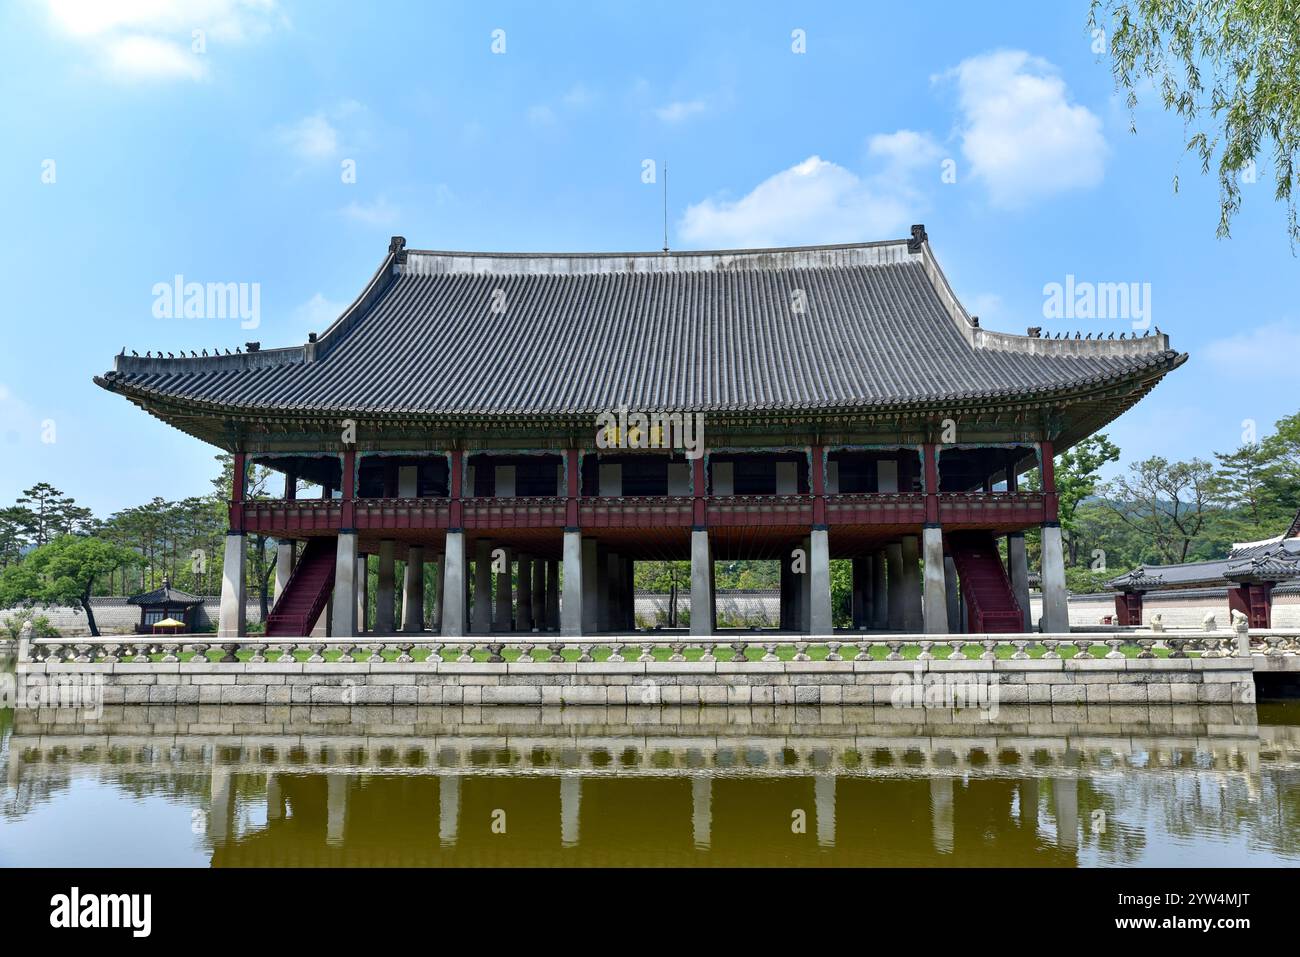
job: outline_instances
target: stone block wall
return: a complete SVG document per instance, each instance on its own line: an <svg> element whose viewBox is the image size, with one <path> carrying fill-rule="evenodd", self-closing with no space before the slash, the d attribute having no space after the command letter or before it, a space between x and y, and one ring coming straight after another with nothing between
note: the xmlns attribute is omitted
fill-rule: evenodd
<svg viewBox="0 0 1300 957"><path fill-rule="evenodd" d="M545 706L550 705L685 706L720 705L891 705L901 711L924 707L946 708L975 722L991 719L990 711L1017 705L1237 704L1254 702L1253 663L1241 658L1063 659L1011 660L700 662L356 663L18 663L18 677L32 687L63 677L101 682L104 705L160 704Z"/></svg>

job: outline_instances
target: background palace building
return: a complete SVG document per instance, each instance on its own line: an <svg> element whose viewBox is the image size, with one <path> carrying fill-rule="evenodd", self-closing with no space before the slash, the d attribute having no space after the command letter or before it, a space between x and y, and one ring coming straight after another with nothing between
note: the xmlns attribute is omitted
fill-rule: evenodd
<svg viewBox="0 0 1300 957"><path fill-rule="evenodd" d="M267 625L270 636L437 630L444 636L557 629L567 636L633 630L633 562L690 558L691 633L714 630L713 562L741 559L781 559L780 629L822 635L832 632L831 560L852 559L853 627L910 632L1011 632L1031 629L1025 528L1042 527L1042 631L1068 632L1067 599L1052 457L1118 417L1186 359L1159 333L1120 339L1053 339L988 331L957 302L919 225L909 239L865 244L727 251L618 254L485 254L408 250L399 236L362 294L325 332L303 345L210 357L117 357L114 370L95 380L162 420L235 456L219 633L233 637L245 629L245 534L278 537L278 598ZM610 447L597 440L597 418L622 411L703 416L703 452ZM246 474L253 463L285 474L280 500L249 499ZM437 562L434 620L424 622L423 569ZM366 621L368 557L378 560L378 612ZM407 562L402 620L397 620L396 560ZM1041 490L1025 490L1020 476L1040 468ZM300 480L321 487L318 499L296 496Z"/></svg>

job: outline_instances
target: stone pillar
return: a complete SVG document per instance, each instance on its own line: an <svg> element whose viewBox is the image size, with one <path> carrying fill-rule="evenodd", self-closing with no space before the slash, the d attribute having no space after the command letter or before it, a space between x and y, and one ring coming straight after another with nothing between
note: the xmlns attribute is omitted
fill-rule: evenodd
<svg viewBox="0 0 1300 957"><path fill-rule="evenodd" d="M424 628L424 550L422 546L409 546L403 586L402 629L406 632L422 632Z"/></svg>
<svg viewBox="0 0 1300 957"><path fill-rule="evenodd" d="M811 548L809 555L810 620L810 633L816 635L831 635L833 630L828 530L824 528L813 528L810 538Z"/></svg>
<svg viewBox="0 0 1300 957"><path fill-rule="evenodd" d="M928 526L923 529L924 559L924 602L923 607L924 629L927 634L948 634L950 629L942 531L940 527Z"/></svg>
<svg viewBox="0 0 1300 957"><path fill-rule="evenodd" d="M694 845L698 848L708 848L711 844L712 798L712 778L707 776L700 776L691 778L692 788L692 825Z"/></svg>
<svg viewBox="0 0 1300 957"><path fill-rule="evenodd" d="M1076 778L1057 778L1052 781L1055 804L1057 841L1058 847L1074 849L1078 842L1078 784Z"/></svg>
<svg viewBox="0 0 1300 957"><path fill-rule="evenodd" d="M562 845L568 847L578 845L580 838L581 778L573 775L561 775L560 780L561 814L561 835Z"/></svg>
<svg viewBox="0 0 1300 957"><path fill-rule="evenodd" d="M466 633L465 602L465 556L464 535L463 531L448 531L446 535L442 582L442 588L439 598L441 617L441 634L445 637L463 637Z"/></svg>
<svg viewBox="0 0 1300 957"><path fill-rule="evenodd" d="M964 632L961 605L958 587L958 575L954 561L951 556L945 556L944 560L946 600L949 630L953 633L959 633Z"/></svg>
<svg viewBox="0 0 1300 957"><path fill-rule="evenodd" d="M596 550L595 571L595 587L597 598L597 608L596 612L597 630L602 632L614 630L611 621L611 611L608 548L599 544Z"/></svg>
<svg viewBox="0 0 1300 957"><path fill-rule="evenodd" d="M267 777L266 798L266 817L268 822L282 820L284 816L285 804L279 775L275 773L268 773Z"/></svg>
<svg viewBox="0 0 1300 957"><path fill-rule="evenodd" d="M379 547L378 575L376 601L375 632L379 635L392 635L395 631L395 542L391 540L381 540Z"/></svg>
<svg viewBox="0 0 1300 957"><path fill-rule="evenodd" d="M442 627L443 596L444 582L443 571L445 564L445 557L433 562L434 599L433 603L431 627L441 631Z"/></svg>
<svg viewBox="0 0 1300 957"><path fill-rule="evenodd" d="M327 825L326 844L332 846L341 846L344 840L347 808L347 778L342 774L326 774L327 782Z"/></svg>
<svg viewBox="0 0 1300 957"><path fill-rule="evenodd" d="M457 775L445 773L439 776L439 840L441 845L454 845L457 841L460 804L460 779Z"/></svg>
<svg viewBox="0 0 1300 957"><path fill-rule="evenodd" d="M278 540L277 549L273 603L278 602L280 597L288 583L294 569L295 557L295 543L291 540Z"/></svg>
<svg viewBox="0 0 1300 957"><path fill-rule="evenodd" d="M243 637L246 632L246 622L247 594L245 568L246 554L245 537L242 532L227 532L225 541L222 584L219 611L218 638Z"/></svg>
<svg viewBox="0 0 1300 957"><path fill-rule="evenodd" d="M546 624L545 598L546 594L546 561L536 557L532 563L532 575L531 604L533 629L537 631L544 631Z"/></svg>
<svg viewBox="0 0 1300 957"><path fill-rule="evenodd" d="M513 624L512 587L512 550L503 549L503 566L496 572L496 583L494 599L494 610L492 629L498 633L506 633L512 630Z"/></svg>
<svg viewBox="0 0 1300 957"><path fill-rule="evenodd" d="M586 543L578 529L566 529L563 534L563 598L560 607L560 631L563 636L579 636L585 631L585 600L584 552Z"/></svg>
<svg viewBox="0 0 1300 957"><path fill-rule="evenodd" d="M551 560L546 562L546 582L545 605L546 614L545 625L546 631L559 631L560 623L559 577L559 562Z"/></svg>
<svg viewBox="0 0 1300 957"><path fill-rule="evenodd" d="M599 629L598 613L599 609L598 570L598 542L592 538L581 538L581 589L582 605L581 628L583 634L595 634ZM567 587L569 575L567 546L568 542L566 537L566 603L568 599Z"/></svg>
<svg viewBox="0 0 1300 957"><path fill-rule="evenodd" d="M887 564L886 553L883 548L874 553L872 560L872 584L871 627L876 630L886 630L889 626L889 597L887 575Z"/></svg>
<svg viewBox="0 0 1300 957"><path fill-rule="evenodd" d="M339 532L337 543L335 581L330 611L330 635L334 637L351 637L357 634L357 608L358 604L356 575L358 570L357 537L356 532Z"/></svg>
<svg viewBox="0 0 1300 957"><path fill-rule="evenodd" d="M1007 538L1008 570L1013 592L1023 615L1025 632L1033 631L1033 625L1031 609L1026 545L1023 532L1010 533Z"/></svg>
<svg viewBox="0 0 1300 957"><path fill-rule="evenodd" d="M475 543L474 553L475 557L472 617L472 632L478 634L486 634L491 631L492 623L491 578L491 560L492 542L486 539L478 539Z"/></svg>
<svg viewBox="0 0 1300 957"><path fill-rule="evenodd" d="M368 560L366 555L358 554L356 566L355 591L357 596L355 626L357 635L366 633L368 622Z"/></svg>
<svg viewBox="0 0 1300 957"><path fill-rule="evenodd" d="M532 558L530 554L521 552L518 557L516 606L516 630L522 632L529 632L533 629L532 598Z"/></svg>
<svg viewBox="0 0 1300 957"><path fill-rule="evenodd" d="M922 592L919 563L920 557L919 536L907 535L902 538L901 549L904 628L908 633L920 633L924 627L922 612Z"/></svg>
<svg viewBox="0 0 1300 957"><path fill-rule="evenodd" d="M625 627L630 632L635 631L636 627L635 614L635 600L634 559L625 556L624 560L623 579Z"/></svg>
<svg viewBox="0 0 1300 957"><path fill-rule="evenodd" d="M900 544L892 543L886 546L886 556L888 568L888 582L887 593L888 617L887 622L888 630L903 631L905 626L903 569L902 548Z"/></svg>
<svg viewBox="0 0 1300 957"><path fill-rule="evenodd" d="M224 845L233 833L235 799L232 778L232 772L229 766L213 764L210 776L210 803L207 827L207 834L214 848Z"/></svg>
<svg viewBox="0 0 1300 957"><path fill-rule="evenodd" d="M788 555L782 555L780 559L779 624L780 629L784 631L796 631L797 612L796 601L797 583L791 567L792 558Z"/></svg>
<svg viewBox="0 0 1300 957"><path fill-rule="evenodd" d="M802 575L797 575L798 613L798 630L806 634L812 634L812 590L811 559L812 553L811 536L802 539L800 546L804 557L804 567Z"/></svg>
<svg viewBox="0 0 1300 957"><path fill-rule="evenodd" d="M614 632L624 631L623 620L621 581L622 573L622 558L614 551L607 549L604 562L606 572L603 596L606 603L607 629Z"/></svg>
<svg viewBox="0 0 1300 957"><path fill-rule="evenodd" d="M712 586L712 555L707 529L693 529L691 535L691 614L690 631L692 635L713 635L713 612L714 598Z"/></svg>
<svg viewBox="0 0 1300 957"><path fill-rule="evenodd" d="M933 777L930 782L932 829L934 848L940 854L952 854L954 841L954 812L953 779L949 777Z"/></svg>
<svg viewBox="0 0 1300 957"><path fill-rule="evenodd" d="M1042 608L1041 631L1045 633L1068 633L1070 628L1061 531L1059 524L1043 524L1042 531Z"/></svg>
<svg viewBox="0 0 1300 957"><path fill-rule="evenodd" d="M818 774L814 779L814 789L817 837L819 845L826 847L834 846L836 841L836 777L832 774Z"/></svg>

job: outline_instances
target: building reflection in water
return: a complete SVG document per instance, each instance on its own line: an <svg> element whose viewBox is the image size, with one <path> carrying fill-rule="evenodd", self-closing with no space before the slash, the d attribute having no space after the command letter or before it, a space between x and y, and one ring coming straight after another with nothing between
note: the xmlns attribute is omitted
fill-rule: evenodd
<svg viewBox="0 0 1300 957"><path fill-rule="evenodd" d="M1216 737L979 734L977 727L947 738L928 728L804 724L814 730L794 737L785 726L733 726L637 729L593 722L588 730L561 722L502 729L440 725L428 735L405 723L393 733L345 733L336 721L328 734L193 734L163 719L152 734L50 734L51 728L23 729L21 718L9 744L3 816L19 827L31 810L88 780L109 783L125 798L173 802L198 809L200 840L213 866L276 865L901 865L918 866L1123 864L1150 860L1155 852L1295 862L1300 856L1300 726L1251 727ZM807 828L791 827L796 812L808 812Z"/></svg>

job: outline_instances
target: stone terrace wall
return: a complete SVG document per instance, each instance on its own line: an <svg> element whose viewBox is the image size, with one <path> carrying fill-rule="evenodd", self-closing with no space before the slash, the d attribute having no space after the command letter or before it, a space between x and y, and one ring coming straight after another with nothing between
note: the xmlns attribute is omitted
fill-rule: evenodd
<svg viewBox="0 0 1300 957"><path fill-rule="evenodd" d="M1229 704L1255 701L1252 660L1234 658L1066 659L1013 660L698 662L367 663L26 663L17 664L19 678L34 686L58 676L102 677L104 704L533 705L863 705L928 706L937 693L942 707L944 686L965 696L957 710L977 718L995 699L999 707L1024 704Z"/></svg>

